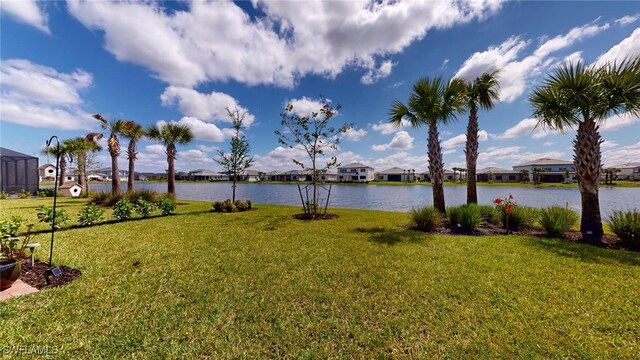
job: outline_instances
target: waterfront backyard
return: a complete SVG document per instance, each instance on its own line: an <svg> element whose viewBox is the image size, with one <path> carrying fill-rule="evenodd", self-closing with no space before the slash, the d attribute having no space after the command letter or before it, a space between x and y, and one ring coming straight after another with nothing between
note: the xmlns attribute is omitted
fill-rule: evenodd
<svg viewBox="0 0 640 360"><path fill-rule="evenodd" d="M306 222L293 219L299 207L256 204L255 211L230 214L211 213L209 202L179 201L177 215L66 230L56 233L54 262L81 270L83 275L72 283L0 303L0 343L4 346L50 346L62 357L151 358L377 357L469 357L632 358L640 351L640 253L606 249L554 239L529 236L503 235L478 237L431 234L407 229L408 215L399 212L335 209L338 219ZM39 204L50 205L51 199L1 200L3 218L18 214L35 223L35 209ZM60 204L74 220L86 199L62 199ZM48 252L48 233L35 238L44 245L37 256L44 261Z"/></svg>

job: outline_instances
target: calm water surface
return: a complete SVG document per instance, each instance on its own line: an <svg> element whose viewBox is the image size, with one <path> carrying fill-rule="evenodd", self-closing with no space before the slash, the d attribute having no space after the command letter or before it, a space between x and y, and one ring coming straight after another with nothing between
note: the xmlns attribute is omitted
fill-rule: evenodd
<svg viewBox="0 0 640 360"><path fill-rule="evenodd" d="M331 191L330 207L344 208L383 210L405 212L415 207L432 204L432 188L428 185L390 186L386 185L346 185L334 184ZM478 186L478 199L481 204L492 204L492 200L498 197L506 197L510 192L519 204L537 207L545 207L555 205L566 206L567 202L575 211L580 211L580 194L578 188L544 188L501 186ZM291 205L302 205L296 184L238 184L237 199L250 199L255 203ZM178 199L213 201L231 198L231 183L198 182L196 183L176 183L176 191ZM640 188L600 188L600 204L603 217L609 215L612 210L640 208ZM445 186L446 206L466 204L466 186ZM136 188L150 189L160 192L166 192L167 183L137 183ZM92 190L110 190L110 184L91 184ZM326 192L321 197L326 199ZM122 186L126 189L126 183Z"/></svg>

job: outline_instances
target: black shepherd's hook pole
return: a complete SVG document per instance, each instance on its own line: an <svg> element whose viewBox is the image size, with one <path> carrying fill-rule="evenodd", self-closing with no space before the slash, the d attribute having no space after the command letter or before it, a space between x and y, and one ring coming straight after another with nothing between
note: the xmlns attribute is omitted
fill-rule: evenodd
<svg viewBox="0 0 640 360"><path fill-rule="evenodd" d="M46 146L49 147L54 139L56 140L56 174L54 184L54 196L53 211L52 228L50 249L49 266L51 269L52 265L52 258L54 242L55 226L56 209L58 186L60 173L59 172L60 144L57 136L53 135L46 143Z"/></svg>

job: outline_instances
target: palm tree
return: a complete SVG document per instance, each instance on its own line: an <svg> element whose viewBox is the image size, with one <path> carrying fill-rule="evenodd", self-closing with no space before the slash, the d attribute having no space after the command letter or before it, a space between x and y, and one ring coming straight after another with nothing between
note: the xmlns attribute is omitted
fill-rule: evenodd
<svg viewBox="0 0 640 360"><path fill-rule="evenodd" d="M425 78L419 79L413 86L407 105L397 100L392 105L390 112L390 123L396 126L401 126L404 119L408 120L411 127L419 128L426 125L428 129L428 152L429 170L432 184L434 207L443 213L446 213L443 183L443 168L442 151L437 127L439 123L444 125L456 119L456 114L464 111L464 101L463 97L465 85L461 79L453 79L447 84L440 76L433 79Z"/></svg>
<svg viewBox="0 0 640 360"><path fill-rule="evenodd" d="M457 177L456 179L457 171L460 169L457 167L452 167L453 175L453 183L457 183L456 182Z"/></svg>
<svg viewBox="0 0 640 360"><path fill-rule="evenodd" d="M194 136L190 129L186 126L171 122L161 127L155 126L149 126L146 131L146 135L149 139L161 142L166 146L166 150L168 167L168 194L175 196L175 167L174 165L177 154L176 148L176 144L188 144L193 140Z"/></svg>
<svg viewBox="0 0 640 360"><path fill-rule="evenodd" d="M541 174L546 171L545 170L544 168L540 168L536 167L531 170L533 179L533 184L535 185L539 185L541 182Z"/></svg>
<svg viewBox="0 0 640 360"><path fill-rule="evenodd" d="M521 171L520 169L521 178L521 182L523 183L527 183L530 181L529 178L529 171L526 169L522 169Z"/></svg>
<svg viewBox="0 0 640 360"><path fill-rule="evenodd" d="M137 142L145 136L144 129L138 124L132 121L127 121L124 126L122 133L123 137L128 138L129 142L127 150L127 157L129 162L128 167L128 173L127 192L130 192L134 190L135 162L137 159Z"/></svg>
<svg viewBox="0 0 640 360"><path fill-rule="evenodd" d="M493 108L494 102L498 100L498 96L499 82L497 78L500 70L483 73L472 82L467 84L465 94L467 105L469 109L469 118L467 126L465 149L467 168L467 204L477 203L476 168L478 156L479 140L478 130L479 126L477 113L479 109L487 111Z"/></svg>
<svg viewBox="0 0 640 360"><path fill-rule="evenodd" d="M640 56L618 62L610 63L598 67L594 66L588 67L581 63L562 65L547 77L539 88L535 89L530 97L530 101L534 109L534 115L539 125L563 132L577 127L577 133L574 142L574 159L582 203L581 231L584 241L600 244L603 233L598 191L601 168L601 159L599 125L612 115L627 113L633 116L640 116Z"/></svg>
<svg viewBox="0 0 640 360"><path fill-rule="evenodd" d="M126 121L120 120L121 119L109 121L99 114L94 114L93 117L101 122L101 126L103 130L107 130L110 134L108 140L108 148L112 161L111 171L112 173L112 194L120 194L120 181L118 161L118 157L121 152L120 144L117 135L122 133Z"/></svg>

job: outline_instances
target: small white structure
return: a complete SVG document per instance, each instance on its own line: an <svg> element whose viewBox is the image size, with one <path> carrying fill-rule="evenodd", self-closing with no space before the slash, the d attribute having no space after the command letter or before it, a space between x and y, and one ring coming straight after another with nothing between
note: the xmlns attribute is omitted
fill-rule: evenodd
<svg viewBox="0 0 640 360"><path fill-rule="evenodd" d="M66 183L60 186L59 185L59 190L63 196L78 197L82 192L82 187L76 183L74 182L69 182L71 183Z"/></svg>
<svg viewBox="0 0 640 360"><path fill-rule="evenodd" d="M633 162L631 163L627 163L614 166L613 167L621 170L617 174L617 180L640 180L640 162Z"/></svg>
<svg viewBox="0 0 640 360"><path fill-rule="evenodd" d="M52 164L46 164L39 167L39 181L41 182L45 180L49 180L53 181L57 176L57 174L56 167Z"/></svg>
<svg viewBox="0 0 640 360"><path fill-rule="evenodd" d="M366 182L373 181L375 178L374 170L372 167L359 163L351 163L351 164L339 167L337 172L338 176L338 181L343 182Z"/></svg>

